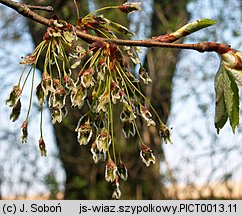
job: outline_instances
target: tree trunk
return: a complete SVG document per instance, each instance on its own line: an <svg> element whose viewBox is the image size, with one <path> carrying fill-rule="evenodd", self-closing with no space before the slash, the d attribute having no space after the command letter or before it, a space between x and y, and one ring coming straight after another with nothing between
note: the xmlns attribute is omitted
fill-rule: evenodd
<svg viewBox="0 0 242 216"><path fill-rule="evenodd" d="M148 99L149 99L164 123L166 123L170 114L172 90L172 80L175 74L176 64L178 62L180 50L174 50L176 49L150 48L147 53L144 66L149 71L152 81L152 83L145 88L145 92ZM154 10L152 18L151 36L165 34L173 31L177 29L187 22L189 16L186 10L186 6L189 0L179 0L173 1L155 0L153 5ZM147 179L149 182L150 188L147 193L144 192L144 197L146 198L159 199L160 197L167 198L171 198L166 196L164 190L162 191L163 186L162 179L165 180L166 176L160 173L160 164L164 159L163 148L161 144L160 138L157 130L151 127L143 126L143 135L145 143L153 149L156 154L157 164L151 169L141 169L140 172L143 177L142 179ZM160 194L157 192L161 190Z"/></svg>
<svg viewBox="0 0 242 216"><path fill-rule="evenodd" d="M104 172L105 168L104 164L94 164L92 160L90 151L88 147L80 146L77 141L77 135L74 131L78 120L84 111L80 111L69 107L69 113L62 123L54 125L56 139L63 167L66 173L65 199L110 199L112 193L112 189L109 184L104 179ZM162 160L162 148L160 140L156 131L143 127L144 142L156 152L156 164L147 168L141 161L139 157L139 149L135 147L137 141L135 138L125 142L121 135L121 131L117 123L115 131L118 131L118 139L119 145L122 143L121 155L128 168L129 174L129 179L125 182L121 182L122 199L161 199L166 197L162 189L162 177L160 173L160 163ZM157 48L148 51L145 63L146 68L150 73L153 80L152 85L146 88L145 92L153 105L158 111L166 123L169 114L171 103L172 82L179 51ZM152 19L152 35L159 35L175 29L183 24L187 21L187 17L186 6L187 0L182 0L172 1L154 0L154 13ZM70 21L75 15L75 9L73 1L55 0L47 0L44 5L52 5L55 9L55 13L62 19ZM46 28L30 21L29 23L30 31L36 44L40 42L43 34ZM81 11L81 16L86 14L88 10L88 0L82 0L77 2ZM127 18L119 14L117 22L128 24ZM108 1L100 1L96 0L97 8L111 3ZM116 13L108 12L107 17L116 20ZM120 0L113 4L117 5L125 2ZM43 1L39 0L35 2L36 6ZM31 5L31 0L26 1ZM41 12L48 16L47 12Z"/></svg>

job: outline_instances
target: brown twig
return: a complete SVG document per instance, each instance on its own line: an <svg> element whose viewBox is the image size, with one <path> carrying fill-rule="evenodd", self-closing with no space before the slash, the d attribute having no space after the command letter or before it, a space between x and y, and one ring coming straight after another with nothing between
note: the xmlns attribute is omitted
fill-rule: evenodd
<svg viewBox="0 0 242 216"><path fill-rule="evenodd" d="M51 23L49 19L46 18L41 16L34 12L25 4L20 2L16 2L11 0L0 0L0 3L4 4L4 5L9 7L16 11L20 14L33 20L44 25L49 26L50 26Z"/></svg>
<svg viewBox="0 0 242 216"><path fill-rule="evenodd" d="M38 6L30 5L26 5L29 9L34 10L44 10L50 12L52 12L54 10L52 6Z"/></svg>
<svg viewBox="0 0 242 216"><path fill-rule="evenodd" d="M77 36L86 41L94 42L95 41L109 42L114 43L118 45L129 46L154 47L176 48L183 49L188 49L195 50L201 52L216 52L220 54L222 54L230 50L231 49L229 45L219 43L211 42L203 42L195 44L187 44L169 43L165 43L157 41L152 39L140 40L135 40L115 39L111 39L99 37L88 34L81 31L77 31ZM35 21L44 25L49 26L51 25L51 21L47 18L43 17L32 11L30 6L23 3L17 2L10 0L0 0L0 4L1 3L13 9L18 12L18 13ZM34 7L33 5L32 8ZM34 6L37 7L39 6Z"/></svg>

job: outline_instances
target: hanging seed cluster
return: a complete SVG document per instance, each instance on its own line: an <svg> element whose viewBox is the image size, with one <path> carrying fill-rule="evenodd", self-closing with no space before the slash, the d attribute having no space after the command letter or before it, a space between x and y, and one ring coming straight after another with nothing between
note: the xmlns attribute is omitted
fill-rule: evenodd
<svg viewBox="0 0 242 216"><path fill-rule="evenodd" d="M161 136L165 142L170 141L170 132L147 99L142 93L140 87L140 81L147 85L152 81L148 73L142 65L137 53L140 50L136 47L120 47L115 44L101 40L99 41L84 41L77 37L76 30L81 31L111 39L116 38L116 34L122 35L125 38L135 35L125 27L102 16L97 16L93 14L89 14L78 20L78 24L74 26L53 16L52 24L47 30L42 41L33 52L31 55L25 57L21 63L25 66L18 83L12 90L6 102L12 109L10 117L13 122L17 120L21 110L21 96L28 78L32 75L32 90L30 94L30 101L29 108L26 119L22 125L21 129L22 133L21 137L23 143L27 142L29 117L32 101L32 91L35 90L41 110L40 131L39 148L42 156L46 156L46 148L42 131L42 114L43 106L47 103L51 111L52 121L53 124L62 122L68 112L67 107L67 97L69 97L72 106L81 109L86 104L89 109L79 120L78 124L75 130L77 133L77 139L80 145L85 145L89 144L93 157L94 162L105 161L106 165L105 174L106 181L113 183L114 187L113 198L118 199L121 195L119 184L119 179L126 180L128 176L126 167L120 158L117 160L114 139L114 111L118 106L121 107L119 117L122 124L122 131L125 137L129 138L137 134L140 139L140 156L143 162L148 166L155 163L155 157L151 149L143 143L136 124L137 118L142 118L145 123L149 126L157 126ZM40 57L44 57L42 77L41 82L34 88L34 77L36 65L39 61ZM127 3L116 7L123 12L132 12L140 9L138 3ZM152 118L152 113L157 117L159 124L158 126ZM138 64L139 70L139 74L135 76L134 69ZM148 107L154 112L150 113ZM95 142L90 143L91 139Z"/></svg>

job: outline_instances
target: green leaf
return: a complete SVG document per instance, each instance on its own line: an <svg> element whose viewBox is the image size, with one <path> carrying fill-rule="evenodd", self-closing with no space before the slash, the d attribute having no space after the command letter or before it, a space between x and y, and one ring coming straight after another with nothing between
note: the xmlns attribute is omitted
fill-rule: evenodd
<svg viewBox="0 0 242 216"><path fill-rule="evenodd" d="M235 132L236 127L239 125L239 91L236 83L235 80L231 74L225 69L226 75L228 75L223 77L226 79L226 83L229 85L225 87L224 93L225 97L225 101L226 107L232 129L234 134Z"/></svg>
<svg viewBox="0 0 242 216"><path fill-rule="evenodd" d="M237 83L238 85L242 86L242 63L241 65L242 59L242 53L236 50L232 49L228 50L230 51L224 53L220 55L223 65L228 72L230 74L231 74Z"/></svg>
<svg viewBox="0 0 242 216"><path fill-rule="evenodd" d="M193 22L187 24L180 29L184 29L182 30L186 31L191 34L192 33L200 30L204 28L206 28L212 25L216 24L216 21L211 19L203 18L205 19L200 19Z"/></svg>
<svg viewBox="0 0 242 216"><path fill-rule="evenodd" d="M217 129L218 134L220 132L219 131L225 124L228 118L229 118L231 127L234 134L236 128L239 124L239 97L238 88L234 78L229 71L225 68L223 64L221 64L220 68L215 78L215 85L216 99L215 120L215 126Z"/></svg>
<svg viewBox="0 0 242 216"><path fill-rule="evenodd" d="M242 70L230 68L226 66L225 67L229 72L230 76L231 74L233 78L234 78L238 85L242 86Z"/></svg>
<svg viewBox="0 0 242 216"><path fill-rule="evenodd" d="M170 34L172 35L178 39L193 33L200 30L204 28L206 28L212 25L216 24L216 21L211 19L203 18L205 19L200 19L193 22L187 24L183 26L179 29L172 33Z"/></svg>
<svg viewBox="0 0 242 216"><path fill-rule="evenodd" d="M228 114L226 108L224 94L224 90L223 85L224 87L223 71L220 66L220 68L216 75L215 80L215 92L216 96L215 115L215 128L217 129L217 133L219 133L219 130L224 126L227 121L228 117Z"/></svg>

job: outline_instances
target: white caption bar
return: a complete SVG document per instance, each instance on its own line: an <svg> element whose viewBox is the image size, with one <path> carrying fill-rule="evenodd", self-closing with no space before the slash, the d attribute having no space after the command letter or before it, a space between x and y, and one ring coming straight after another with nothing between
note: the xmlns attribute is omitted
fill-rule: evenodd
<svg viewBox="0 0 242 216"><path fill-rule="evenodd" d="M59 200L55 201L49 200L38 201L32 200L25 201L17 200L2 200L0 203L0 215L33 216L37 215L46 216L76 216L101 215L110 216L108 215L123 216L137 215L144 216L149 215L156 216L160 215L165 216L172 215L176 216L189 215L203 215L220 216L224 215L229 216L242 216L242 201L227 200L223 201L218 200L204 201L197 201L193 200L189 201L166 201L168 200L163 201L157 200L153 201L149 200L138 201L132 200L106 200L102 201L100 200L96 201L92 200L79 200L71 201Z"/></svg>

